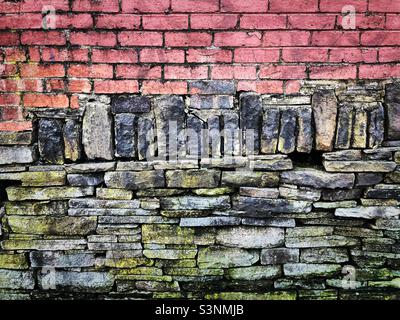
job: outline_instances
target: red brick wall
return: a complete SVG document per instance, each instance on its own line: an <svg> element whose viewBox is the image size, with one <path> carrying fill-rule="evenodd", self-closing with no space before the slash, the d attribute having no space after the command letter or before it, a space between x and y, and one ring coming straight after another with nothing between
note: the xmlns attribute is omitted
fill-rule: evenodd
<svg viewBox="0 0 400 320"><path fill-rule="evenodd" d="M118 93L168 94L187 94L189 80L234 80L238 91L256 91L260 93L294 93L299 90L301 79L383 79L400 77L400 10L400 0L69 0L0 0L0 74L0 131L28 130L32 124L23 117L23 109L44 107L51 108L77 108L77 93L113 94ZM342 8L351 4L356 10L355 29L344 29ZM55 8L55 25L50 24L53 16L41 12L46 4Z"/></svg>

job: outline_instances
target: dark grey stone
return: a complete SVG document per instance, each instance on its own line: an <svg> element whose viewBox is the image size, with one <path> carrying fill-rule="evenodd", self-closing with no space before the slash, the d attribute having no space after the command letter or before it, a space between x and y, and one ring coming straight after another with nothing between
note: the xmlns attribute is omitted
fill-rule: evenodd
<svg viewBox="0 0 400 320"><path fill-rule="evenodd" d="M261 153L271 154L276 153L278 141L279 131L280 113L278 108L273 108L269 107L264 110L262 129L261 138Z"/></svg>
<svg viewBox="0 0 400 320"><path fill-rule="evenodd" d="M80 147L81 139L81 126L79 122L75 120L71 119L67 119L64 126L63 132L65 149L64 150L66 159L72 161L76 161L80 159L81 155L81 145Z"/></svg>
<svg viewBox="0 0 400 320"><path fill-rule="evenodd" d="M72 186L97 186L103 183L104 181L104 174L100 173L95 173L91 174L68 174L67 177L68 183Z"/></svg>
<svg viewBox="0 0 400 320"><path fill-rule="evenodd" d="M0 145L27 145L31 144L32 140L32 132L19 132L3 131L5 132L0 132Z"/></svg>
<svg viewBox="0 0 400 320"><path fill-rule="evenodd" d="M356 186L362 186L360 187L366 186L370 186L375 185L383 181L383 174L377 173L358 173L356 176Z"/></svg>
<svg viewBox="0 0 400 320"><path fill-rule="evenodd" d="M226 156L236 156L240 155L240 151L241 147L239 139L239 117L237 113L233 113L229 112L224 114L223 117L224 137L223 135L224 146L224 150L223 154Z"/></svg>
<svg viewBox="0 0 400 320"><path fill-rule="evenodd" d="M225 95L223 94L231 95L235 94L235 83L232 81L210 80L212 81L206 80L202 80L200 81L193 81L189 82L189 90L191 94L201 94L216 95L220 94Z"/></svg>
<svg viewBox="0 0 400 320"><path fill-rule="evenodd" d="M369 121L369 139L368 146L369 148L373 148L377 147L381 145L384 139L384 135L385 131L384 123L385 119L384 110L383 106L380 103L377 108L376 108L370 112Z"/></svg>
<svg viewBox="0 0 400 320"><path fill-rule="evenodd" d="M208 141L207 141L209 148L209 153L208 153L212 158L217 157L217 158L221 156L221 136L220 117L218 116L212 116L207 120L208 129L207 134L208 132Z"/></svg>
<svg viewBox="0 0 400 320"><path fill-rule="evenodd" d="M294 152L296 148L296 126L297 116L295 110L290 108L288 109L284 109L281 114L281 125L279 137L278 150L284 154L288 154Z"/></svg>
<svg viewBox="0 0 400 320"><path fill-rule="evenodd" d="M143 96L119 96L112 99L112 113L145 113L150 111L151 107L151 101L149 97Z"/></svg>
<svg viewBox="0 0 400 320"><path fill-rule="evenodd" d="M41 160L47 163L56 164L62 164L64 161L63 131L63 124L60 120L54 119L47 119L43 118L39 120L38 139L38 143L40 156Z"/></svg>
<svg viewBox="0 0 400 320"><path fill-rule="evenodd" d="M149 118L139 117L138 122L138 154L139 160L152 159L155 155L155 138L154 125L153 120Z"/></svg>
<svg viewBox="0 0 400 320"><path fill-rule="evenodd" d="M361 189L352 189L350 190L324 190L322 193L322 199L328 201L336 201L349 200L358 199L362 197L363 190Z"/></svg>
<svg viewBox="0 0 400 320"><path fill-rule="evenodd" d="M153 171L141 171L135 172L131 171L127 171L107 172L105 175L105 181L106 185L110 188L115 188L133 190L145 189L154 188L161 188L165 187L165 183L164 172L160 170L155 170Z"/></svg>
<svg viewBox="0 0 400 320"><path fill-rule="evenodd" d="M240 97L240 122L241 128L244 132L244 139L246 146L249 150L244 150L247 152L244 154L259 154L260 148L260 136L262 121L262 102L260 96L252 94L245 94ZM253 131L252 135L250 135L254 140L254 146L252 147L247 139L249 129Z"/></svg>
<svg viewBox="0 0 400 320"><path fill-rule="evenodd" d="M387 117L387 134L389 140L400 140L400 84L387 84L386 87L385 105Z"/></svg>
<svg viewBox="0 0 400 320"><path fill-rule="evenodd" d="M245 212L244 217L262 217L269 213L307 213L311 212L312 206L311 202L293 200L279 199L255 198L247 197L239 197L237 201L237 210Z"/></svg>
<svg viewBox="0 0 400 320"><path fill-rule="evenodd" d="M314 134L314 130L312 120L312 109L309 107L300 107L298 110L298 123L297 146L297 151L301 153L311 153L313 146Z"/></svg>
<svg viewBox="0 0 400 320"><path fill-rule="evenodd" d="M136 155L137 144L136 139L137 117L132 114L122 113L115 116L115 155L118 157L135 157Z"/></svg>
<svg viewBox="0 0 400 320"><path fill-rule="evenodd" d="M339 107L338 123L337 126L337 133L335 147L339 149L347 149L350 147L352 130L353 124L353 107L346 105Z"/></svg>
<svg viewBox="0 0 400 320"><path fill-rule="evenodd" d="M204 124L202 120L201 120L197 117L193 115L189 115L187 119L187 123L188 145L188 153L192 159L193 158L198 159L202 153L203 148L201 148L205 146L203 144L202 129L204 128Z"/></svg>

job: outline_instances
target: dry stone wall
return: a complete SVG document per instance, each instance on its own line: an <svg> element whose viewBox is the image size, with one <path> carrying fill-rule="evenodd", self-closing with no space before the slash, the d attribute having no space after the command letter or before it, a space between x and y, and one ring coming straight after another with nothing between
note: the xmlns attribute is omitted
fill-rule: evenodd
<svg viewBox="0 0 400 320"><path fill-rule="evenodd" d="M202 94L190 95L83 95L79 97L79 108L72 110L31 110L34 131L0 132L0 247L0 298L5 299L73 298L123 298L290 299L399 299L400 295L400 168L400 122L398 116L400 105L400 84L387 82L305 81L300 93L293 95L260 95L253 93L236 93L229 81L199 81L192 84Z"/></svg>

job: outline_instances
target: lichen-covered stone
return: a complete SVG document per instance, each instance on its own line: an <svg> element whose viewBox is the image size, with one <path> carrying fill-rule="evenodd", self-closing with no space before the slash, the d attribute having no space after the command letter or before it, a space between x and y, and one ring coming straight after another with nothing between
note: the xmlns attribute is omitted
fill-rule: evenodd
<svg viewBox="0 0 400 320"><path fill-rule="evenodd" d="M96 197L100 199L109 200L131 200L133 196L131 191L121 189L103 188L100 188L96 189Z"/></svg>
<svg viewBox="0 0 400 320"><path fill-rule="evenodd" d="M281 246L284 242L284 230L280 228L272 228L242 227L231 227L217 230L216 239L216 243L222 245L229 247L240 248L268 248L277 247Z"/></svg>
<svg viewBox="0 0 400 320"><path fill-rule="evenodd" d="M296 148L296 130L297 116L295 110L289 108L282 111L281 114L280 133L278 143L278 151L284 154L288 154L294 152Z"/></svg>
<svg viewBox="0 0 400 320"><path fill-rule="evenodd" d="M28 131L23 132L3 131L4 132L0 132L0 145L30 145L32 141L32 132Z"/></svg>
<svg viewBox="0 0 400 320"><path fill-rule="evenodd" d="M86 240L81 239L75 240L71 239L64 239L62 240L6 240L1 242L1 248L5 250L37 250L44 251L49 250L47 251L70 250L80 250L85 249L87 244Z"/></svg>
<svg viewBox="0 0 400 320"><path fill-rule="evenodd" d="M279 132L279 127L280 113L278 108L269 107L264 110L262 127L261 140L261 152L267 154L272 154L276 153L277 148L278 144Z"/></svg>
<svg viewBox="0 0 400 320"><path fill-rule="evenodd" d="M240 98L240 120L241 128L244 132L243 131L244 138L246 142L246 149L244 154L258 154L260 150L260 135L261 129L262 107L262 103L260 98L258 95L248 94L243 94ZM249 139L253 141L253 146L250 145Z"/></svg>
<svg viewBox="0 0 400 320"><path fill-rule="evenodd" d="M138 159L141 160L148 159L152 159L155 155L156 150L155 141L154 123L152 119L143 117L140 117L138 120L137 136L138 142L137 141L138 155Z"/></svg>
<svg viewBox="0 0 400 320"><path fill-rule="evenodd" d="M180 225L182 227L218 227L227 226L238 225L241 223L241 219L237 217L203 217L193 218L190 217L186 218L181 218Z"/></svg>
<svg viewBox="0 0 400 320"><path fill-rule="evenodd" d="M81 125L77 120L67 119L64 125L63 131L64 147L64 151L65 159L72 161L76 161L81 158L81 148L80 144L81 140Z"/></svg>
<svg viewBox="0 0 400 320"><path fill-rule="evenodd" d="M31 234L54 235L87 235L96 230L97 222L97 217L48 217L35 217L13 216L8 216L8 223L13 233Z"/></svg>
<svg viewBox="0 0 400 320"><path fill-rule="evenodd" d="M294 167L293 166L292 160L284 156L280 156L276 155L278 156L261 156L263 157L259 158L256 156L249 161L249 167L257 171L281 171L290 170Z"/></svg>
<svg viewBox="0 0 400 320"><path fill-rule="evenodd" d="M286 247L293 248L305 248L326 247L333 247L354 246L359 243L357 239L340 236L324 236L320 237L316 236L317 237L299 237L287 238L285 241Z"/></svg>
<svg viewBox="0 0 400 320"><path fill-rule="evenodd" d="M71 186L80 187L97 186L103 183L104 181L104 174L100 173L93 173L91 174L68 174L67 178L69 183Z"/></svg>
<svg viewBox="0 0 400 320"><path fill-rule="evenodd" d="M180 197L161 198L161 208L169 210L221 210L230 208L230 200L229 196L209 197L188 196Z"/></svg>
<svg viewBox="0 0 400 320"><path fill-rule="evenodd" d="M137 152L137 138L136 140L137 132L137 118L135 115L122 113L115 116L115 155L118 157L125 157L123 158L135 157Z"/></svg>
<svg viewBox="0 0 400 320"><path fill-rule="evenodd" d="M252 266L254 267L233 268L228 270L228 274L227 276L229 279L255 281L265 279L273 279L279 277L282 273L280 266Z"/></svg>
<svg viewBox="0 0 400 320"><path fill-rule="evenodd" d="M367 207L345 208L339 208L335 210L335 215L341 217L363 218L364 219L388 218L399 217L400 213L400 209L396 207L386 207L374 206L372 207Z"/></svg>
<svg viewBox="0 0 400 320"><path fill-rule="evenodd" d="M95 262L95 257L94 253L82 252L73 253L53 251L32 251L30 254L31 267L44 267L63 268L86 267L90 267L94 266Z"/></svg>
<svg viewBox="0 0 400 320"><path fill-rule="evenodd" d="M240 301L245 300L264 300L268 301L275 300L296 300L297 295L295 291L290 292L288 291L273 291L265 293L241 292L223 292L211 294L206 294L205 297L206 300L236 300Z"/></svg>
<svg viewBox="0 0 400 320"><path fill-rule="evenodd" d="M390 172L394 171L396 167L396 163L389 161L324 161L324 166L327 172Z"/></svg>
<svg viewBox="0 0 400 320"><path fill-rule="evenodd" d="M341 265L335 264L313 264L297 263L292 264L285 264L283 268L285 276L297 278L322 277L320 276L327 277L341 273L342 268Z"/></svg>
<svg viewBox="0 0 400 320"><path fill-rule="evenodd" d="M28 188L14 187L10 187L6 189L9 201L37 200L60 200L90 196L94 194L94 189L90 187L85 188L73 187L59 187L37 188L30 187Z"/></svg>
<svg viewBox="0 0 400 320"><path fill-rule="evenodd" d="M314 94L312 98L312 106L314 118L316 134L316 150L327 151L331 151L333 148L336 127L337 107L337 100L334 91L319 91Z"/></svg>
<svg viewBox="0 0 400 320"><path fill-rule="evenodd" d="M279 189L275 188L259 188L247 187L244 187L240 188L240 195L244 196L262 198L266 198L275 199L279 197Z"/></svg>
<svg viewBox="0 0 400 320"><path fill-rule="evenodd" d="M6 213L9 215L31 215L35 216L48 215L60 216L66 214L68 209L68 202L64 201L41 201L29 202L26 201L22 202L6 202Z"/></svg>
<svg viewBox="0 0 400 320"><path fill-rule="evenodd" d="M61 186L65 185L66 179L66 173L63 171L46 171L42 172L29 172L7 173L0 173L0 181L3 180L20 181L22 186L30 186L34 187L47 186Z"/></svg>
<svg viewBox="0 0 400 320"><path fill-rule="evenodd" d="M278 185L279 181L279 174L270 172L255 172L244 170L242 171L226 172L222 172L222 176L221 181L222 185L242 187L246 186L249 187L273 187Z"/></svg>
<svg viewBox="0 0 400 320"><path fill-rule="evenodd" d="M11 254L3 253L1 254L0 255L0 269L28 269L28 262L25 254Z"/></svg>
<svg viewBox="0 0 400 320"><path fill-rule="evenodd" d="M35 282L33 275L33 272L27 271L5 270L0 270L0 288L2 289L27 290L31 290L34 288Z"/></svg>
<svg viewBox="0 0 400 320"><path fill-rule="evenodd" d="M263 214L274 213L307 213L311 211L311 203L304 201L298 201L282 199L253 198L251 197L239 197L238 202L237 209L241 211L245 211L247 217L255 216L255 217L259 216Z"/></svg>
<svg viewBox="0 0 400 320"><path fill-rule="evenodd" d="M258 252L245 250L239 248L235 248L217 247L212 246L206 248L200 249L198 255L198 266L201 268L229 268L245 266L251 266L259 260L259 256Z"/></svg>
<svg viewBox="0 0 400 320"><path fill-rule="evenodd" d="M211 188L219 186L220 175L220 171L214 170L203 170L184 170L166 171L166 177L167 187L172 188Z"/></svg>
<svg viewBox="0 0 400 320"><path fill-rule="evenodd" d="M312 248L308 249L301 249L301 256L300 261L303 263L343 263L349 261L349 258L347 249L337 248Z"/></svg>
<svg viewBox="0 0 400 320"><path fill-rule="evenodd" d="M113 160L113 155L112 126L111 109L109 105L98 102L91 102L86 104L85 109L82 126L82 142L86 156L90 159L98 159Z"/></svg>
<svg viewBox="0 0 400 320"><path fill-rule="evenodd" d="M335 189L340 188L349 189L353 187L355 179L355 175L350 173L326 173L326 172L314 169L295 169L295 170L281 173L282 182L287 183L303 186L307 186L316 188L320 188Z"/></svg>
<svg viewBox="0 0 400 320"><path fill-rule="evenodd" d="M261 264L266 265L284 264L289 263L294 263L299 262L300 251L297 249L279 248L276 248L272 249L263 249L261 252L260 261L261 259Z"/></svg>
<svg viewBox="0 0 400 320"><path fill-rule="evenodd" d="M100 163L102 162L98 162L94 163L85 163L77 164L65 165L65 170L70 174L75 174L94 173L100 172L113 171L114 170L116 165L115 162L108 162Z"/></svg>
<svg viewBox="0 0 400 320"><path fill-rule="evenodd" d="M104 177L107 187L112 188L126 189L131 190L135 190L147 188L161 188L165 186L164 172L160 170L153 171L125 171L107 172Z"/></svg>
<svg viewBox="0 0 400 320"><path fill-rule="evenodd" d="M61 121L57 119L40 119L38 127L38 142L39 151L41 159L47 163L58 164L62 164L64 161L64 154L63 131L63 125Z"/></svg>
<svg viewBox="0 0 400 320"><path fill-rule="evenodd" d="M368 119L366 110L361 106L355 108L352 141L352 147L355 148L366 148L367 144L367 139Z"/></svg>
<svg viewBox="0 0 400 320"><path fill-rule="evenodd" d="M164 249L156 250L158 249L155 249L151 250L143 250L143 255L148 258L155 259L165 259L172 260L187 259L191 259L195 258L197 254L197 250L182 250Z"/></svg>
<svg viewBox="0 0 400 320"><path fill-rule="evenodd" d="M312 108L305 106L307 107L302 107L298 108L297 117L298 125L297 141L296 151L302 153L310 153L313 147L314 129L312 122Z"/></svg>

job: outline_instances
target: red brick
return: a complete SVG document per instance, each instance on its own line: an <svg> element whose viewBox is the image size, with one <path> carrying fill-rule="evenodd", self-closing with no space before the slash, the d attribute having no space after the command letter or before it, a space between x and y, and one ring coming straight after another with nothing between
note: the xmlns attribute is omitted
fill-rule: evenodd
<svg viewBox="0 0 400 320"><path fill-rule="evenodd" d="M187 83L184 81L169 81L165 82L157 81L143 81L142 90L142 94L187 94Z"/></svg>
<svg viewBox="0 0 400 320"><path fill-rule="evenodd" d="M304 79L306 76L306 67L304 66L298 66L276 65L266 65L268 66L263 66L261 67L259 75L261 79Z"/></svg>
<svg viewBox="0 0 400 320"><path fill-rule="evenodd" d="M185 52L182 50L157 49L142 49L140 52L140 62L144 62L165 63L184 63L185 57Z"/></svg>
<svg viewBox="0 0 400 320"><path fill-rule="evenodd" d="M187 53L187 61L190 63L227 63L232 62L232 52L228 50L214 49L189 49Z"/></svg>
<svg viewBox="0 0 400 320"><path fill-rule="evenodd" d="M400 31L365 31L361 36L361 44L367 46L383 46L400 45Z"/></svg>
<svg viewBox="0 0 400 320"><path fill-rule="evenodd" d="M171 0L171 8L173 12L215 12L219 10L219 0L204 0L198 1L200 0Z"/></svg>
<svg viewBox="0 0 400 320"><path fill-rule="evenodd" d="M385 16L383 15L367 15L357 14L355 18L356 24L356 28L359 29L384 29L385 27ZM343 16L339 15L338 18L338 25L342 27L342 24Z"/></svg>
<svg viewBox="0 0 400 320"><path fill-rule="evenodd" d="M397 15L389 14L387 15L386 16L386 29L389 29L400 30L400 15Z"/></svg>
<svg viewBox="0 0 400 320"><path fill-rule="evenodd" d="M139 90L139 86L138 81L134 80L96 80L94 83L94 92L97 93L111 94L126 93L137 93Z"/></svg>
<svg viewBox="0 0 400 320"><path fill-rule="evenodd" d="M20 48L5 48L4 51L4 61L7 62L21 62L26 61L26 55L24 49Z"/></svg>
<svg viewBox="0 0 400 320"><path fill-rule="evenodd" d="M323 12L332 12L341 13L344 6L349 6L349 5L353 6L356 10L356 12L366 12L367 8L367 0L320 0L320 11Z"/></svg>
<svg viewBox="0 0 400 320"><path fill-rule="evenodd" d="M117 43L115 34L111 32L103 32L89 31L87 32L75 32L71 33L70 38L70 43L73 45L80 45L101 46L115 46Z"/></svg>
<svg viewBox="0 0 400 320"><path fill-rule="evenodd" d="M245 0L247 1L239 0L221 0L221 11L226 12L240 12L238 13L247 12L267 12L268 8L268 0Z"/></svg>
<svg viewBox="0 0 400 320"><path fill-rule="evenodd" d="M25 12L41 12L44 6L51 6L55 9L59 11L69 11L69 4L68 0L25 0L23 1L2 1L0 4L0 12L16 13Z"/></svg>
<svg viewBox="0 0 400 320"><path fill-rule="evenodd" d="M191 15L190 24L192 29L220 30L233 29L235 28L238 22L238 15L230 14L194 14Z"/></svg>
<svg viewBox="0 0 400 320"><path fill-rule="evenodd" d="M130 49L126 49L122 50L114 49L107 50L93 49L92 54L92 62L116 63L136 63L138 60L138 58L136 50Z"/></svg>
<svg viewBox="0 0 400 320"><path fill-rule="evenodd" d="M203 47L201 46L207 47L211 45L212 41L212 37L210 34L206 33L190 32L192 33L165 33L165 45L168 47Z"/></svg>
<svg viewBox="0 0 400 320"><path fill-rule="evenodd" d="M289 46L306 46L309 44L311 36L309 31L268 31L264 33L263 42L263 46L272 46L277 47L284 46L282 47Z"/></svg>
<svg viewBox="0 0 400 320"><path fill-rule="evenodd" d="M93 20L91 15L89 14L71 14L69 15L57 15L56 20L56 28L63 29L79 29L92 28L93 26Z"/></svg>
<svg viewBox="0 0 400 320"><path fill-rule="evenodd" d="M322 31L320 32L313 32L312 37L312 45L319 46L359 46L359 32L355 31Z"/></svg>
<svg viewBox="0 0 400 320"><path fill-rule="evenodd" d="M250 80L257 79L257 71L255 66L241 66L223 65L219 65L221 66L216 66L212 67L211 78L214 79L222 79L220 80L229 79L237 79Z"/></svg>
<svg viewBox="0 0 400 320"><path fill-rule="evenodd" d="M96 28L109 29L139 29L140 25L140 16L136 15L128 14L120 14L116 15L110 14L103 14L105 15L100 15L96 17Z"/></svg>
<svg viewBox="0 0 400 320"><path fill-rule="evenodd" d="M31 14L23 13L21 14L13 14L0 16L0 29L42 29L42 14Z"/></svg>
<svg viewBox="0 0 400 320"><path fill-rule="evenodd" d="M188 79L207 79L208 77L208 67L206 66L165 66L164 69L164 75L165 79L171 80Z"/></svg>
<svg viewBox="0 0 400 320"><path fill-rule="evenodd" d="M16 76L18 72L17 65L15 64L0 64L0 76L5 77L9 77Z"/></svg>
<svg viewBox="0 0 400 320"><path fill-rule="evenodd" d="M266 14L261 15L257 15L244 14L240 19L240 27L244 29L258 29L264 30L271 29L269 30L276 29L286 29L286 15Z"/></svg>
<svg viewBox="0 0 400 320"><path fill-rule="evenodd" d="M380 48L379 51L379 61L382 62L400 62L400 51L398 47L393 48L387 47L389 48Z"/></svg>
<svg viewBox="0 0 400 320"><path fill-rule="evenodd" d="M170 0L145 0L147 1L139 0L122 0L122 12L127 12L132 13L130 12L147 13L162 13L166 12L169 8L170 2Z"/></svg>
<svg viewBox="0 0 400 320"><path fill-rule="evenodd" d="M70 98L70 108L73 109L79 109L80 107L79 98L80 97L76 95L72 95Z"/></svg>
<svg viewBox="0 0 400 320"><path fill-rule="evenodd" d="M28 78L43 78L60 77L64 77L65 73L64 66L61 64L42 65L38 64L22 64L20 67L20 71L21 77Z"/></svg>
<svg viewBox="0 0 400 320"><path fill-rule="evenodd" d="M7 32L0 32L0 45L5 46L9 46L18 45L19 43L19 36L17 33Z"/></svg>
<svg viewBox="0 0 400 320"><path fill-rule="evenodd" d="M17 92L30 91L41 92L42 90L42 85L41 80L21 79L0 79L0 91L5 92Z"/></svg>
<svg viewBox="0 0 400 320"><path fill-rule="evenodd" d="M132 65L117 65L116 68L116 74L117 78L136 79L160 79L161 77L161 67L159 66Z"/></svg>
<svg viewBox="0 0 400 320"><path fill-rule="evenodd" d="M63 80L59 79L49 79L51 80L46 80L46 92L56 92L65 91L65 84Z"/></svg>
<svg viewBox="0 0 400 320"><path fill-rule="evenodd" d="M396 64L398 65L360 65L359 70L359 78L362 79L378 79L399 78L400 76L400 65Z"/></svg>
<svg viewBox="0 0 400 320"><path fill-rule="evenodd" d="M119 5L118 0L104 0L100 1L88 0L74 0L73 2L72 9L73 11L82 12L118 12L119 10Z"/></svg>
<svg viewBox="0 0 400 320"><path fill-rule="evenodd" d="M146 15L142 17L143 28L149 30L182 30L188 28L188 15L180 15Z"/></svg>
<svg viewBox="0 0 400 320"><path fill-rule="evenodd" d="M21 38L21 42L22 44L31 45L65 45L66 43L65 33L58 31L46 31L48 32L40 31L27 31L22 33Z"/></svg>
<svg viewBox="0 0 400 320"><path fill-rule="evenodd" d="M310 79L326 79L330 80L337 79L355 79L357 75L357 67L354 65L340 65L336 66L310 66Z"/></svg>
<svg viewBox="0 0 400 320"><path fill-rule="evenodd" d="M69 105L69 100L67 96L65 95L60 94L56 95L38 94L34 94L28 93L29 94L25 94L23 98L23 102L25 107L36 107L59 108L67 108Z"/></svg>
<svg viewBox="0 0 400 320"><path fill-rule="evenodd" d="M297 80L290 80L285 82L285 94L290 94L299 93L301 88L301 82Z"/></svg>
<svg viewBox="0 0 400 320"><path fill-rule="evenodd" d="M14 107L2 107L0 110L0 117L2 121L20 120L24 120L21 108L19 107Z"/></svg>
<svg viewBox="0 0 400 320"><path fill-rule="evenodd" d="M311 30L315 29L319 30L324 29L334 29L336 21L336 15L318 14L293 14L288 16L288 25L290 29L304 29Z"/></svg>
<svg viewBox="0 0 400 320"><path fill-rule="evenodd" d="M7 94L3 93L1 94L0 95L0 106L18 106L20 102L20 96L14 93L11 93Z"/></svg>
<svg viewBox="0 0 400 320"><path fill-rule="evenodd" d="M317 12L318 10L318 0L269 0L270 13L271 12L281 12L279 13L287 12L291 12L295 13L302 12Z"/></svg>
<svg viewBox="0 0 400 320"><path fill-rule="evenodd" d="M234 62L249 63L258 63L271 62L275 62L279 61L279 49L272 49L252 48L241 48L235 49L234 56Z"/></svg>
<svg viewBox="0 0 400 320"><path fill-rule="evenodd" d="M400 3L396 0L369 0L369 11L377 12L394 13L400 13Z"/></svg>
<svg viewBox="0 0 400 320"><path fill-rule="evenodd" d="M252 91L261 94L278 94L283 93L283 81L274 80L268 81L269 80L265 81L239 81L237 85L237 91Z"/></svg>
<svg viewBox="0 0 400 320"><path fill-rule="evenodd" d="M282 57L283 61L288 62L324 62L328 61L328 49L310 48L284 48L282 51Z"/></svg>
<svg viewBox="0 0 400 320"><path fill-rule="evenodd" d="M118 40L122 46L161 46L163 43L163 37L161 33L155 32L131 32L123 31L118 34Z"/></svg>
<svg viewBox="0 0 400 320"><path fill-rule="evenodd" d="M113 76L113 69L112 65L102 64L86 65L88 64L73 64L75 65L70 65L68 69L68 76L72 77L83 78L112 78Z"/></svg>
<svg viewBox="0 0 400 320"><path fill-rule="evenodd" d="M89 80L84 79L80 79L78 80L69 80L68 85L68 90L69 92L80 93L90 93L91 91L91 84Z"/></svg>
<svg viewBox="0 0 400 320"><path fill-rule="evenodd" d="M368 49L348 48L333 48L330 52L330 57L329 62L339 62L352 63L363 62L370 63L377 62L377 50L373 49Z"/></svg>
<svg viewBox="0 0 400 320"><path fill-rule="evenodd" d="M39 47L29 47L28 49L29 61L32 62L39 62L40 60L40 52Z"/></svg>
<svg viewBox="0 0 400 320"><path fill-rule="evenodd" d="M32 130L32 123L28 121L3 121L5 122L0 122L0 131L12 131L16 132L21 131L27 131Z"/></svg>
<svg viewBox="0 0 400 320"><path fill-rule="evenodd" d="M214 45L222 47L230 47L253 46L258 46L261 44L262 36L262 32L253 32L249 33L243 32L223 32L214 34Z"/></svg>
<svg viewBox="0 0 400 320"><path fill-rule="evenodd" d="M88 52L89 54L88 49L67 49L61 48L63 49L53 48L43 48L42 51L42 59L45 61L50 61L55 62L66 61L85 62L89 61Z"/></svg>

